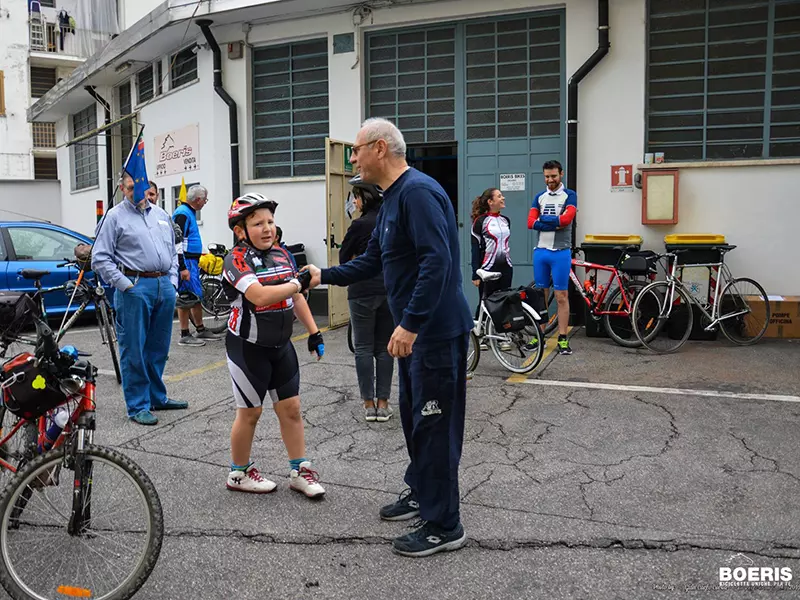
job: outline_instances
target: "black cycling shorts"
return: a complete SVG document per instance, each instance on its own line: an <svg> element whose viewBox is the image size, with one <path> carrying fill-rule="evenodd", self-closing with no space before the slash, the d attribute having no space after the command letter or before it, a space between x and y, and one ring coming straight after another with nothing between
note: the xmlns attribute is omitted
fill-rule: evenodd
<svg viewBox="0 0 800 600"><path fill-rule="evenodd" d="M226 339L227 360L233 387L233 393L237 408L248 408L261 407L266 399L267 395L271 396L273 403L299 395L300 376L298 359L293 345L290 341L280 347L266 347L255 345L228 331Z"/></svg>

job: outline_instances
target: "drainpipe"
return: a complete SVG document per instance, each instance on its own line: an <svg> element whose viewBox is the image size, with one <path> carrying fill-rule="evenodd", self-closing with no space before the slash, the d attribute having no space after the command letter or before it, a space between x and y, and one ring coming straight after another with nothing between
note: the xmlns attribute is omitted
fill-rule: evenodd
<svg viewBox="0 0 800 600"><path fill-rule="evenodd" d="M239 154L238 127L237 107L236 103L224 88L222 80L221 51L219 46L210 29L213 20L203 19L196 21L211 49L213 56L213 83L215 91L229 108L229 116L232 192L231 201L240 196L240 177Z"/></svg>
<svg viewBox="0 0 800 600"><path fill-rule="evenodd" d="M114 196L115 185L114 184L113 159L111 142L111 132L107 129L104 134L105 138L105 148L106 168L107 184L106 213L112 206L112 200ZM107 126L111 123L112 117L111 106L106 100L97 93L94 86L86 86L85 89L95 100L99 104L104 108L105 116L105 125Z"/></svg>
<svg viewBox="0 0 800 600"><path fill-rule="evenodd" d="M577 157L578 127L578 92L579 84L608 53L610 48L609 31L609 0L598 0L598 46L594 53L585 61L571 77L568 82L567 151L567 188L577 191L577 173L578 161ZM584 306L581 296L572 289L570 295L570 303L572 315L576 323L582 322L583 311L579 308ZM573 224L572 237L572 248L577 247L577 218Z"/></svg>

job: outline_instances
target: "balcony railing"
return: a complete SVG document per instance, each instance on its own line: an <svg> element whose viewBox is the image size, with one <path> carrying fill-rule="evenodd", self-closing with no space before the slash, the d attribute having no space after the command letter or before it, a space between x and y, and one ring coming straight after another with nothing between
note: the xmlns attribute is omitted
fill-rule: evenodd
<svg viewBox="0 0 800 600"><path fill-rule="evenodd" d="M56 142L55 123L43 122L35 122L32 124L33 140L33 145L34 149L45 149L56 150Z"/></svg>

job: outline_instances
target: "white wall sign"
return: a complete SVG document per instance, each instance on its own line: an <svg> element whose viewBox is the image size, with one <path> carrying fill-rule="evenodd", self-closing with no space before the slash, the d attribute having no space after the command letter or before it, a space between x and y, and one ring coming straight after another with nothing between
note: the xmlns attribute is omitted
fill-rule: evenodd
<svg viewBox="0 0 800 600"><path fill-rule="evenodd" d="M155 137L154 148L156 163L156 177L193 171L199 169L199 131L198 124L194 124L175 131L170 132Z"/></svg>
<svg viewBox="0 0 800 600"><path fill-rule="evenodd" d="M522 174L500 174L500 191L525 191L525 182L526 176L523 172Z"/></svg>

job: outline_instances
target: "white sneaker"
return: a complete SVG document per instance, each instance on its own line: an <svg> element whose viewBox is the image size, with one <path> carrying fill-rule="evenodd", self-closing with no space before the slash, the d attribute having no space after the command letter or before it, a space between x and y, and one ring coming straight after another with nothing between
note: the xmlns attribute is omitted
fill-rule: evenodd
<svg viewBox="0 0 800 600"><path fill-rule="evenodd" d="M228 490L261 494L273 492L277 487L276 483L261 476L258 470L252 465L247 471L233 470L228 475L226 486Z"/></svg>
<svg viewBox="0 0 800 600"><path fill-rule="evenodd" d="M300 464L299 470L292 469L290 475L290 488L295 491L301 492L310 498L315 498L325 494L325 490L319 483L319 476L317 472L311 469L311 462L305 461Z"/></svg>
<svg viewBox="0 0 800 600"><path fill-rule="evenodd" d="M513 345L509 342L505 341L507 342L501 342L499 343L499 347L501 351L510 351L514 349Z"/></svg>

